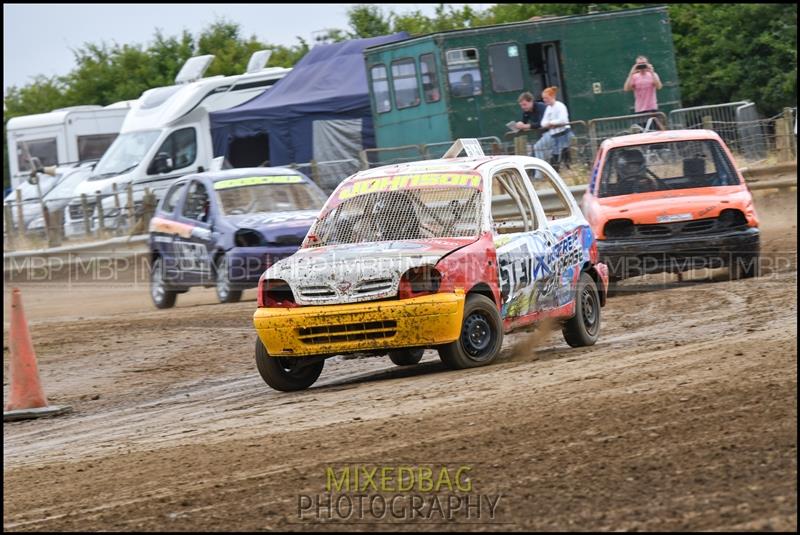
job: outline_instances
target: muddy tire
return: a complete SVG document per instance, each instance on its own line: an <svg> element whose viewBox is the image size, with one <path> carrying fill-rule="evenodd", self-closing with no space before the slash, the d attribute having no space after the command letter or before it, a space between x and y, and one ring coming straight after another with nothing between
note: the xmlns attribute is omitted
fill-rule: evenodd
<svg viewBox="0 0 800 535"><path fill-rule="evenodd" d="M293 357L271 357L259 338L256 338L255 357L257 368L264 381L271 387L276 390L287 392L307 389L318 379L324 366L323 358Z"/></svg>
<svg viewBox="0 0 800 535"><path fill-rule="evenodd" d="M155 306L160 309L165 309L173 307L176 302L178 292L173 290L168 287L164 279L164 265L161 256L155 258L151 269L150 280L150 292L151 298Z"/></svg>
<svg viewBox="0 0 800 535"><path fill-rule="evenodd" d="M421 360L424 353L424 349L420 348L418 349L404 349L394 350L389 352L389 358L396 366L410 366L418 364Z"/></svg>
<svg viewBox="0 0 800 535"><path fill-rule="evenodd" d="M464 310L461 334L458 340L438 348L439 354L442 361L448 368L455 369L469 368L487 365L494 361L499 354L503 338L503 326L501 317L493 300L478 294L467 295Z"/></svg>
<svg viewBox="0 0 800 535"><path fill-rule="evenodd" d="M576 311L575 316L565 322L562 328L562 333L566 342L572 347L592 346L599 336L600 326L600 300L598 290L594 281L588 273L582 272L580 276L576 293Z"/></svg>
<svg viewBox="0 0 800 535"><path fill-rule="evenodd" d="M215 268L215 274L216 282L215 287L218 299L220 303L229 303L240 302L242 295L242 290L233 289L232 284L229 278L229 268L227 255L222 254L217 260Z"/></svg>

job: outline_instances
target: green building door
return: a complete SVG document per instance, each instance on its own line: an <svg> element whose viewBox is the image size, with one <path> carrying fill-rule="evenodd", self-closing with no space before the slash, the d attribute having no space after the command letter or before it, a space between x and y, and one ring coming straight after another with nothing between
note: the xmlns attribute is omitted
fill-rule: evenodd
<svg viewBox="0 0 800 535"><path fill-rule="evenodd" d="M563 83L561 75L561 65L559 43L557 41L552 42L528 44L526 48L532 91L536 100L541 100L542 91L547 87L556 86L559 90L558 99L566 104L565 97L566 92Z"/></svg>

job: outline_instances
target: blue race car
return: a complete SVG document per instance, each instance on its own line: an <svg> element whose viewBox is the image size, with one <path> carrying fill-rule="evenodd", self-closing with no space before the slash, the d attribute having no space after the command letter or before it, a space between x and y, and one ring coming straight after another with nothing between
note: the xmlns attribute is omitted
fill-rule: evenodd
<svg viewBox="0 0 800 535"><path fill-rule="evenodd" d="M156 307L167 308L174 306L178 293L183 293L193 286L215 286L219 302L238 302L244 289L257 286L260 275L277 260L290 256L297 250L327 197L309 178L296 171L283 168L249 168L210 172L185 176L175 182L161 201L150 223L151 296Z"/></svg>

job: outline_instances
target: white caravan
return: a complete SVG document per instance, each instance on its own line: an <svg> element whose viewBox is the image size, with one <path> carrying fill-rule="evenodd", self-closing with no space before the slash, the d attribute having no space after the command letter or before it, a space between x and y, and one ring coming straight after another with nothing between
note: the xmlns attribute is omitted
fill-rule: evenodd
<svg viewBox="0 0 800 535"><path fill-rule="evenodd" d="M62 165L100 158L116 137L130 108L130 101L123 101L105 107L95 105L77 106L59 109L46 113L11 118L7 125L8 154L12 188L15 188L28 179L31 170L30 157L36 157L45 166Z"/></svg>
<svg viewBox="0 0 800 535"><path fill-rule="evenodd" d="M134 103L124 122L119 136L97 164L89 178L78 186L74 195L86 194L96 223L97 217L95 206L98 192L103 198L104 216L110 226L114 226L114 218L118 213L112 193L115 185L118 192L123 196L128 184L133 184L137 208L142 197L144 188L149 188L159 195L174 180L186 174L210 170L212 166L213 150L210 128L209 113L234 107L259 95L290 72L291 68L264 68L271 51L257 51L250 59L246 72L238 75L201 78L215 56L209 55L189 58L177 76L175 85L146 90ZM67 235L84 232L81 200L77 199L69 205L69 223L65 229Z"/></svg>

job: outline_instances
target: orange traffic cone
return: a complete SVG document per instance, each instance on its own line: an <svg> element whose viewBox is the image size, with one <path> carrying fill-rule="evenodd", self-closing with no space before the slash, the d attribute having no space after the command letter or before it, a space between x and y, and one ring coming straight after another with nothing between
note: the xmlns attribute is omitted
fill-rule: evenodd
<svg viewBox="0 0 800 535"><path fill-rule="evenodd" d="M12 295L10 337L10 366L11 388L9 403L4 407L4 421L55 415L70 411L70 407L48 406L47 400L41 385L35 356L27 322L25 318L19 289L13 288Z"/></svg>

